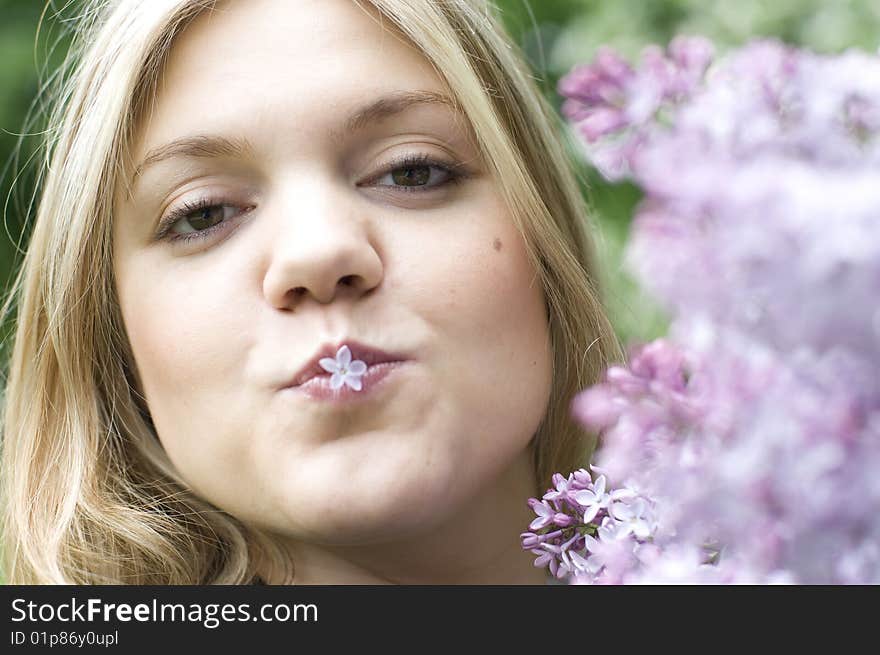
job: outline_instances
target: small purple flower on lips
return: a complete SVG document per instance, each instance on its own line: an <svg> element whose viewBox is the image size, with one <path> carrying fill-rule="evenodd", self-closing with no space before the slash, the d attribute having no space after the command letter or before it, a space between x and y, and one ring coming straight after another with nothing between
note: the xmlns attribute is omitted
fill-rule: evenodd
<svg viewBox="0 0 880 655"><path fill-rule="evenodd" d="M365 362L361 360L352 360L351 351L347 345L342 345L337 352L335 358L326 357L319 360L320 366L328 372L332 373L330 384L332 389L338 389L345 384L357 391L361 390L362 386L361 376L368 370Z"/></svg>
<svg viewBox="0 0 880 655"><path fill-rule="evenodd" d="M379 398L378 393L382 388L389 389L384 382L389 376L394 376L406 363L416 359L404 351L389 351L352 339L346 338L319 345L312 357L304 362L296 373L290 374L278 389L285 393L293 393L308 399L335 404L342 404L370 397Z"/></svg>

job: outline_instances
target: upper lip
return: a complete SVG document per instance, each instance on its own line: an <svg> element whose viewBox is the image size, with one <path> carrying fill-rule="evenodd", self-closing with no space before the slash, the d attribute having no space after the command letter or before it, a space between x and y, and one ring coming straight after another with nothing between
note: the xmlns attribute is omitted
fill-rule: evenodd
<svg viewBox="0 0 880 655"><path fill-rule="evenodd" d="M300 385L317 375L330 374L318 362L325 357L335 359L340 346L347 345L351 352L351 360L362 360L368 367L376 364L409 360L407 355L397 352L389 352L352 340L344 340L337 343L325 343L282 385L282 389Z"/></svg>

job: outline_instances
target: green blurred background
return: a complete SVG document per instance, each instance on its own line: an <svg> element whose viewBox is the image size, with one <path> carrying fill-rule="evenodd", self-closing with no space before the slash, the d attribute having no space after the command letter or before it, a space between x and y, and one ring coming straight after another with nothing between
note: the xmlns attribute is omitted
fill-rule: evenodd
<svg viewBox="0 0 880 655"><path fill-rule="evenodd" d="M676 34L698 34L712 38L720 52L758 37L773 37L820 52L835 53L855 46L875 53L880 45L880 0L494 0L514 40L521 45L546 96L558 110L561 100L555 92L557 80L576 64L589 61L600 45L610 45L633 59L647 43L665 44ZM31 113L34 120L25 127L25 118L41 87L62 60L67 42L62 23L51 19L58 8L64 7L64 18L76 14L79 0L52 0L38 36L37 29L46 0L0 0L0 192L5 230L0 235L0 282L6 290L28 235L30 199L33 193L33 163L25 166L36 147L39 137L18 138L24 130L34 135L45 127L38 114ZM593 208L599 230L600 253L610 315L618 333L626 343L649 340L663 333L665 326L664 318L621 267L621 252L639 192L629 184L608 185L582 163L585 197ZM0 325L0 337L8 335L10 325ZM577 152L576 140L570 138L571 147Z"/></svg>

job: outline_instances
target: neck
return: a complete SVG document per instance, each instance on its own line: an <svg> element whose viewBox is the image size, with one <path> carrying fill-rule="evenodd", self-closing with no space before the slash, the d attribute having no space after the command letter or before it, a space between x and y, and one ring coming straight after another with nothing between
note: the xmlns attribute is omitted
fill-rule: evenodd
<svg viewBox="0 0 880 655"><path fill-rule="evenodd" d="M545 584L546 572L533 566L535 555L522 549L519 536L534 517L525 500L534 494L535 484L530 450L526 450L491 486L478 493L476 499L452 512L449 520L424 533L404 539L366 545L344 546L288 542L296 569L293 584L310 585L384 584Z"/></svg>

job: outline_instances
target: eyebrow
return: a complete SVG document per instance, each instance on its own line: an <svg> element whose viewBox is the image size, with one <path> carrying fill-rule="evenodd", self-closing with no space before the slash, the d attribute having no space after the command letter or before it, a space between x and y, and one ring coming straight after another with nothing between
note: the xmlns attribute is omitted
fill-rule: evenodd
<svg viewBox="0 0 880 655"><path fill-rule="evenodd" d="M231 157L244 158L253 154L255 148L245 139L232 139L215 135L195 135L176 139L149 151L135 170L130 182L130 189L146 169L160 162L177 157L202 158ZM412 107L426 104L446 106L459 113L459 105L449 96L437 92L416 90L395 92L381 97L355 110L346 120L341 131L331 131L331 138L339 140L371 124L401 113Z"/></svg>

